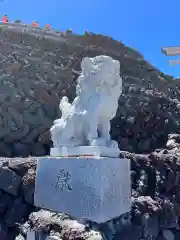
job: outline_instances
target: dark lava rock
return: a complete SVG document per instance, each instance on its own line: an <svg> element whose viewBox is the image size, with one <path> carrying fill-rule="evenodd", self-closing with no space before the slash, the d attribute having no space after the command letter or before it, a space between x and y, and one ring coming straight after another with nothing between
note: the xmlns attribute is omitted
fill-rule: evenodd
<svg viewBox="0 0 180 240"><path fill-rule="evenodd" d="M8 227L4 224L2 220L0 220L0 239L3 240L14 240L13 234L12 236L11 233L9 231Z"/></svg>
<svg viewBox="0 0 180 240"><path fill-rule="evenodd" d="M32 158L9 158L8 161L8 167L15 172L20 176L22 177L27 173L29 169L33 168L33 170L36 166L36 162L37 160L38 159L30 157Z"/></svg>
<svg viewBox="0 0 180 240"><path fill-rule="evenodd" d="M1 167L0 170L0 180L1 178L0 184L0 188L10 194L17 196L20 184L21 184L21 178L14 172L6 167Z"/></svg>
<svg viewBox="0 0 180 240"><path fill-rule="evenodd" d="M18 223L16 222L20 223L24 222L28 215L28 205L25 203L24 202L22 198L17 198L13 203L8 209L5 214L4 219L5 222L8 227L12 227Z"/></svg>
<svg viewBox="0 0 180 240"><path fill-rule="evenodd" d="M13 156L16 157L28 157L29 153L28 145L24 144L20 142L17 142L13 144Z"/></svg>
<svg viewBox="0 0 180 240"><path fill-rule="evenodd" d="M0 214L2 215L5 211L6 210L9 208L12 203L12 196L7 193L4 193L0 198Z"/></svg>
<svg viewBox="0 0 180 240"><path fill-rule="evenodd" d="M26 202L32 205L33 205L34 201L34 197L35 183L35 170L33 169L29 169L29 171L23 176L22 181L22 187L21 185L23 195Z"/></svg>

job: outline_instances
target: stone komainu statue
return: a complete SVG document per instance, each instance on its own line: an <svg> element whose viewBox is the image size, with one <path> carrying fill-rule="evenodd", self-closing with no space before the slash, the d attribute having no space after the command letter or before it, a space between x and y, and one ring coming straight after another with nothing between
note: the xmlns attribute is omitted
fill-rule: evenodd
<svg viewBox="0 0 180 240"><path fill-rule="evenodd" d="M120 62L107 56L98 56L93 58L83 58L81 65L82 70L81 74L77 80L76 93L76 97L72 103L69 102L67 97L63 97L59 106L62 113L62 117L54 121L54 125L50 129L53 144L56 149L64 146L68 147L85 146L118 146L115 142L110 139L110 121L115 115L117 110L119 97L122 91L122 80L120 76Z"/></svg>

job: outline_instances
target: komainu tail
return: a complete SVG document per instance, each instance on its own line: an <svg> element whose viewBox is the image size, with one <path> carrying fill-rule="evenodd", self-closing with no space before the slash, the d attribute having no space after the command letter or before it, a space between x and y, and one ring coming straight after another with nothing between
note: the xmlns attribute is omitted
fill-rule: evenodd
<svg viewBox="0 0 180 240"><path fill-rule="evenodd" d="M69 102L69 101L68 97L64 96L60 102L59 107L62 113L62 118L65 119L70 115L71 115L72 110L72 106Z"/></svg>

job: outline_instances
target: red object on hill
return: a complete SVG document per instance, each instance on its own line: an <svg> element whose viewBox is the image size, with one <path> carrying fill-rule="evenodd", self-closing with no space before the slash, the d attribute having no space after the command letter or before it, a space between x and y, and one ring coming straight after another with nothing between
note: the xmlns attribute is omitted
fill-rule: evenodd
<svg viewBox="0 0 180 240"><path fill-rule="evenodd" d="M5 14L2 18L2 22L8 22L8 16L6 15Z"/></svg>
<svg viewBox="0 0 180 240"><path fill-rule="evenodd" d="M39 22L35 21L31 24L35 27L38 27L38 23Z"/></svg>

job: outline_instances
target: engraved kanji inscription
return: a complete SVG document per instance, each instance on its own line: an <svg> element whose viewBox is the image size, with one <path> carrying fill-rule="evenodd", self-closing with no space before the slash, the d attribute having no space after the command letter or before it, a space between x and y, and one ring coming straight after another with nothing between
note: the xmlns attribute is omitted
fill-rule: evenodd
<svg viewBox="0 0 180 240"><path fill-rule="evenodd" d="M67 189L68 190L72 190L72 187L70 185L71 176L69 172L67 172L63 169L61 169L57 172L59 173L56 175L57 180L55 185L55 189L56 191L61 190Z"/></svg>

